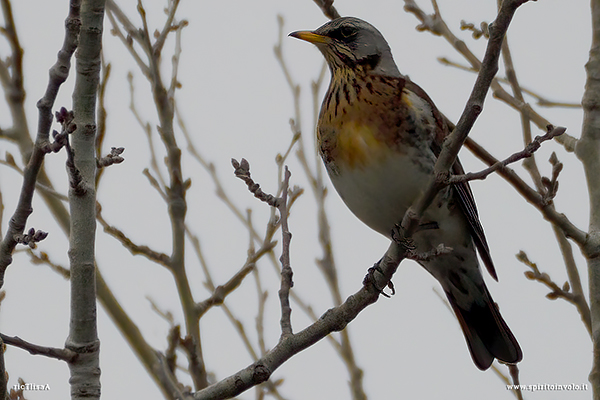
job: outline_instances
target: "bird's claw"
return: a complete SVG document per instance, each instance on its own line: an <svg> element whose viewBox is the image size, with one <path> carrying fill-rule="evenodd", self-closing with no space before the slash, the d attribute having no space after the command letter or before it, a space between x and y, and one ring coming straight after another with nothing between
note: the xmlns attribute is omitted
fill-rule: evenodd
<svg viewBox="0 0 600 400"><path fill-rule="evenodd" d="M393 241L407 250L411 251L416 249L414 242L411 238L404 236L402 225L396 224L393 228L391 232L391 237Z"/></svg>
<svg viewBox="0 0 600 400"><path fill-rule="evenodd" d="M379 266L379 262L373 265L375 266L369 268L365 277L363 281L363 285L368 285L368 284L372 285L375 290L385 297L389 298L395 294L395 288L393 283L390 279L386 285L391 291L391 295L384 292L385 287L382 288L378 287L376 280L374 277L375 272L383 273Z"/></svg>

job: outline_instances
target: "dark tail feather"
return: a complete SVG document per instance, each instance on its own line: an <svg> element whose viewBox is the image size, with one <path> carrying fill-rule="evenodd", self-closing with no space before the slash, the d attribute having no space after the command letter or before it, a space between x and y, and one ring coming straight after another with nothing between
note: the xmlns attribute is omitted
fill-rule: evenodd
<svg viewBox="0 0 600 400"><path fill-rule="evenodd" d="M508 363L516 363L522 361L522 351L517 341L501 315L496 305L493 301L485 285L484 290L485 305L472 304L469 310L463 309L458 306L450 293L446 292L447 297L454 311L462 329L468 345L473 361L480 370L487 370L495 358Z"/></svg>

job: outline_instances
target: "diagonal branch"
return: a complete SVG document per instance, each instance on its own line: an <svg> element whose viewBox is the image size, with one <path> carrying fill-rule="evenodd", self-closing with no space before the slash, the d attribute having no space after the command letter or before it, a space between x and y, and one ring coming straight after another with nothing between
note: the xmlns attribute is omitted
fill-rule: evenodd
<svg viewBox="0 0 600 400"><path fill-rule="evenodd" d="M171 264L170 257L163 253L157 252L149 248L148 246L135 244L126 234L117 228L108 224L102 215L102 208L98 202L97 205L96 219L102 226L105 232L116 239L134 255L142 255L151 260L169 269L171 268Z"/></svg>
<svg viewBox="0 0 600 400"><path fill-rule="evenodd" d="M334 0L313 0L322 11L324 15L330 19L335 19L341 17L339 13L333 5Z"/></svg>
<svg viewBox="0 0 600 400"><path fill-rule="evenodd" d="M141 41L141 35L138 30L119 7L115 4L113 0L107 0L106 5L106 14L110 21L112 28L111 33L119 38L131 55L143 74L148 78L150 77L150 71L149 67L142 59L137 50L133 48L132 41L135 40L139 42ZM127 35L122 32L117 22L121 24Z"/></svg>
<svg viewBox="0 0 600 400"><path fill-rule="evenodd" d="M442 149L434 168L434 175L427 189L408 210L403 219L402 224L405 236L410 237L416 230L419 224L419 218L435 197L440 189L444 186L450 168L455 162L458 152L467 138L468 134L482 110L486 95L498 68L498 62L506 31L517 8L529 0L505 0L495 21L489 26L490 36L482 64L473 89L462 114L454 130L444 142Z"/></svg>
<svg viewBox="0 0 600 400"><path fill-rule="evenodd" d="M541 107L554 108L552 107L575 109L581 109L582 107L581 103L562 101L557 101L551 100L532 90L522 86L519 84L521 92L535 98L536 102L535 104ZM442 65L453 67L466 72L477 73L477 69L452 61L445 57L438 57L437 59ZM508 78L496 76L494 80L499 82L508 84L512 86L512 82ZM524 102L524 98L518 100ZM517 97L515 92L515 99L519 98ZM494 83L492 86L494 90Z"/></svg>
<svg viewBox="0 0 600 400"><path fill-rule="evenodd" d="M470 172L462 175L453 176L449 178L449 183L452 184L474 180L482 180L487 178L492 173L514 162L531 157L541 146L544 141L550 140L557 136L562 135L567 129L563 127L554 127L550 125L546 134L542 136L538 136L523 149L523 150L513 154L504 160L503 161L499 161L487 168L481 171L474 173Z"/></svg>
<svg viewBox="0 0 600 400"><path fill-rule="evenodd" d="M294 355L304 350L333 332L337 332L345 328L363 309L377 301L380 293L375 284L366 284L359 291L349 297L342 305L329 309L314 323L300 332L281 338L279 343L259 360L233 375L194 394L194 399L224 399L233 397L256 385L266 381L277 368ZM378 285L384 286L394 273L403 256L404 248L393 241L380 262L380 269L383 273L382 277L374 275Z"/></svg>
<svg viewBox="0 0 600 400"><path fill-rule="evenodd" d="M497 171L501 176L517 190L526 200L537 208L547 220L555 224L564 231L565 235L575 241L582 249L587 254L593 254L594 248L588 248L590 245L588 234L575 226L564 214L557 212L553 204L547 200L544 196L531 187L517 175L515 171L508 167L501 167ZM469 137L465 142L465 146L478 158L490 166L500 162L496 158L476 142Z"/></svg>
<svg viewBox="0 0 600 400"><path fill-rule="evenodd" d="M570 284L567 282L561 287L553 281L547 273L541 272L536 264L530 261L527 255L524 251L520 251L516 256L518 260L530 268L531 271L525 271L525 277L530 280L534 280L543 284L552 291L545 296L550 300L554 300L561 298L572 304L576 307L589 334L592 335L591 315L589 307L583 295L572 290Z"/></svg>
<svg viewBox="0 0 600 400"><path fill-rule="evenodd" d="M66 79L70 70L71 58L77 46L77 40L81 23L79 12L80 0L71 0L69 14L65 23L65 37L62 49L59 51L57 60L50 70L50 76L46 92L37 104L39 112L37 140L30 159L25 169L21 193L16 209L9 223L9 227L3 240L0 244L0 289L3 285L5 269L12 263L12 254L17 244L16 236L23 233L28 218L32 211L32 202L36 179L41 168L45 154L43 149L49 140L49 133L53 118L51 110L61 85Z"/></svg>
<svg viewBox="0 0 600 400"><path fill-rule="evenodd" d="M435 13L431 15L427 14L416 4L414 0L404 0L405 5L404 8L407 12L414 14L422 23L415 28L420 31L430 31L432 34L444 37L471 65L475 71L479 71L483 63L470 50L465 43L452 33L442 18L435 1L433 0ZM549 121L534 111L530 105L511 96L500 84L496 77L491 84L494 97L506 102L510 106L523 113L542 130L546 130L546 126L551 124ZM557 141L564 146L567 151L574 151L577 141L574 137L566 134L558 137Z"/></svg>
<svg viewBox="0 0 600 400"><path fill-rule="evenodd" d="M223 303L226 297L236 289L237 289L247 275L254 270L256 261L268 252L272 251L276 244L276 242L269 242L264 245L257 251L249 255L245 263L239 271L224 284L216 287L210 297L196 305L196 309L199 319L212 307Z"/></svg>

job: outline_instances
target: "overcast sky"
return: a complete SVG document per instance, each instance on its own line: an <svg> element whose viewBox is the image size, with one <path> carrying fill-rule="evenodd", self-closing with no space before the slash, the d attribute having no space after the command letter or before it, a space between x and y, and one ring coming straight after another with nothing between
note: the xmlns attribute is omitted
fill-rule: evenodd
<svg viewBox="0 0 600 400"><path fill-rule="evenodd" d="M277 188L275 156L287 149L291 138L289 122L294 112L289 88L272 51L278 39L277 14L285 19L284 32L316 28L327 21L313 1L202 2L183 0L177 16L190 22L183 32L177 104L200 152L215 165L220 179L238 208L252 207L255 226L262 233L269 213L232 174L230 158L248 158L254 178L270 193ZM514 258L521 249L561 286L567 276L550 225L501 178L493 176L472 186L499 277L497 284L484 272L489 289L524 351L520 367L522 384L585 384L591 367L591 341L574 307L561 300L546 300L547 288L523 278L525 267ZM482 373L474 366L457 322L432 289L440 285L415 263L406 260L394 277L397 294L366 309L349 327L359 366L364 370L364 387L370 398L470 398L509 399L512 395L492 371ZM105 18L104 55L113 68L107 92L108 129L105 146L125 146L125 163L108 169L97 194L107 220L122 229L136 242L170 254L170 228L166 206L141 173L149 164L147 139L129 110L128 72L134 72L136 103L142 117L154 127L158 122L147 84L122 44L110 34L110 22ZM583 92L590 37L589 2L542 0L525 4L518 10L508 36L521 85L553 100L579 103ZM402 10L403 1L347 1L335 2L340 14L361 17L376 26L387 39L400 70L424 88L444 114L456 121L471 90L476 75L440 65L438 56L467 64L442 38L414 30L419 21ZM0 316L1 332L44 345L62 348L68 332L69 284L45 266L33 265L20 253L7 271L4 288L7 293ZM97 250L98 263L113 292L153 346L164 351L169 325L150 308L147 295L182 324L175 285L166 269L131 255L99 228ZM188 196L188 223L199 236L216 284L223 283L245 263L248 233L214 194L214 186L206 172L184 153L184 177L193 180ZM48 72L62 43L69 1L20 0L12 4L23 48L29 124L33 132L37 124L36 101L44 94ZM313 260L322 254L317 241L314 201L299 163L292 154L289 160L293 184L306 188L290 218L295 289L320 314L333 304ZM331 187L326 203L344 298L358 290L367 269L382 256L389 242L354 218ZM279 390L288 399L349 399L347 371L326 339L291 359L273 374L273 379L286 378ZM104 398L161 398L161 394L100 306L99 333L101 344L102 391ZM231 375L252 361L221 309L215 307L201 321L205 362L217 380ZM555 206L582 229L587 230L588 204L583 171L577 158L555 143L546 143L536 156L543 175L550 175L549 156L554 150L564 165ZM57 399L69 396L67 365L9 347L5 358L12 386L19 376L32 383L50 385L51 392L26 392L28 399ZM522 148L519 115L489 95L483 112L471 135L500 159ZM293 77L302 87L302 125L307 151L313 149L311 84L323 66L322 55L312 45L285 36L283 51ZM477 24L494 20L496 1L437 0L447 24L481 58L486 44L459 30L461 20ZM28 225L51 233L39 247L61 265L67 265L67 240L37 198ZM279 337L278 278L267 261L257 264L269 295L265 327L267 346L272 347ZM255 341L256 292L252 278L226 301ZM0 188L5 206L1 228L4 233L18 196L20 177L16 172L0 166ZM571 136L580 137L582 110L535 108L554 124L566 126ZM58 191L66 194L65 153L47 156L46 164ZM197 302L210 295L203 285L204 279L190 246L186 265ZM163 0L144 1L152 29L163 27ZM525 393L526 398L590 398L592 389L583 392L553 393ZM56 105L70 108L73 73L59 95ZM484 167L465 150L460 153L465 169L475 171ZM292 315L295 332L304 328L310 321L296 306ZM130 19L139 24L134 2L121 2ZM11 126L5 104L0 107L0 128ZM584 286L587 290L585 263L574 245ZM171 76L170 52L163 55L165 77ZM17 154L16 148L2 140L0 157L7 151ZM163 149L154 130L155 144L162 160ZM7 57L7 45L0 43L0 56ZM418 4L430 12L430 2L419 0ZM239 398L255 398L252 390ZM186 147L182 136L178 133L179 146ZM514 166L526 178L521 165Z"/></svg>

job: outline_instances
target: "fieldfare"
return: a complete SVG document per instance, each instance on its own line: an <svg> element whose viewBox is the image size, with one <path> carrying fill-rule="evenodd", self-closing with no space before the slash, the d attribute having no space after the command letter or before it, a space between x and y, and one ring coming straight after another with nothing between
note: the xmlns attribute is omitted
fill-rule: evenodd
<svg viewBox="0 0 600 400"><path fill-rule="evenodd" d="M289 35L314 44L323 53L331 72L331 81L322 105L317 127L318 148L333 185L349 209L370 228L390 238L395 225L400 223L406 211L429 183L444 139L449 133L449 124L423 89L401 74L394 61L388 44L380 32L370 24L357 18L346 17L332 20L314 31L297 31ZM442 189L424 214L421 223L429 227L420 230L412 236L417 252L428 252L443 244L447 251L419 263L439 281L459 321L474 362L479 369L487 370L495 358L508 363L517 363L523 358L520 346L501 315L484 282L476 254L476 248L492 278L497 278L469 184L459 183ZM464 173L458 159L450 172L456 174Z"/></svg>

